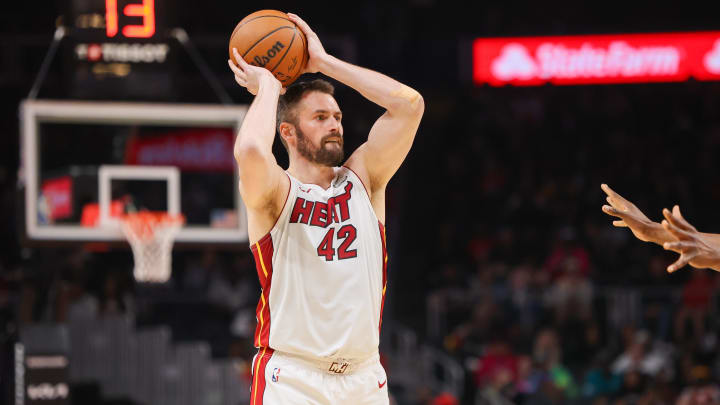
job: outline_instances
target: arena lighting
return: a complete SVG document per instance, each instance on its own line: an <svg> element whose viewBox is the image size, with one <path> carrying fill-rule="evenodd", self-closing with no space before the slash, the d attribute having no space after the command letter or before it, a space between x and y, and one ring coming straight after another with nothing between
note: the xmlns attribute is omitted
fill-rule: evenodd
<svg viewBox="0 0 720 405"><path fill-rule="evenodd" d="M720 31L704 32L571 36L494 38L480 38L473 42L473 80L475 84L530 86L550 83L558 85L663 82L679 82L693 78L699 80L720 80Z"/></svg>

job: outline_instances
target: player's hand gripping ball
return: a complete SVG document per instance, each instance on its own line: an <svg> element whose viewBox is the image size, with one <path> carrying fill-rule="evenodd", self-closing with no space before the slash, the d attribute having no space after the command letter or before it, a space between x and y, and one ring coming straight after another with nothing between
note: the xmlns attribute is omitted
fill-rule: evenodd
<svg viewBox="0 0 720 405"><path fill-rule="evenodd" d="M232 33L229 44L230 59L237 65L232 49L236 48L241 57L249 64L266 68L286 87L295 81L303 72L308 61L307 40L304 34L285 13L273 10L261 10L248 15L240 21Z"/></svg>

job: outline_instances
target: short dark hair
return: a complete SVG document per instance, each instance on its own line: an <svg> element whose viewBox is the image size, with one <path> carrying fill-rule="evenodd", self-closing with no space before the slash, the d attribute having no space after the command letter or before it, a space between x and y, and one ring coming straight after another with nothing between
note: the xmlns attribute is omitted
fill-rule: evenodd
<svg viewBox="0 0 720 405"><path fill-rule="evenodd" d="M278 102L276 123L279 134L279 127L282 122L287 122L297 126L297 120L295 108L304 95L309 92L316 91L334 96L334 86L326 80L316 79L311 81L299 82L294 83L287 87L285 94L280 96ZM282 136L280 138L287 151L288 148Z"/></svg>

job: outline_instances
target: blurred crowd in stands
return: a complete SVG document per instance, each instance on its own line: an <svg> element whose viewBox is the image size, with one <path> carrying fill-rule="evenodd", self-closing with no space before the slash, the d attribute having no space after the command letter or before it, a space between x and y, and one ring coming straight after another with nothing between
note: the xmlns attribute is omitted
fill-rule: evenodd
<svg viewBox="0 0 720 405"><path fill-rule="evenodd" d="M659 247L636 240L628 230L615 228L600 209L605 197L598 186L606 181L658 222L663 208L677 204L692 211L691 220L706 232L717 232L720 174L715 163L720 151L719 87L692 84L677 85L523 89L481 89L429 109L429 115L442 114L437 120L425 120L414 159L400 209L403 213L398 232L405 265L393 292L404 296L398 302L426 309L423 329L427 338L462 362L469 374L462 403L482 405L528 404L661 404L720 403L717 295L720 280L714 271L690 269L671 275L664 270L676 257Z"/></svg>
<svg viewBox="0 0 720 405"><path fill-rule="evenodd" d="M627 229L616 229L600 210L604 198L598 186L605 181L658 221L661 208L678 203L701 230L717 231L720 174L714 164L720 145L720 93L717 85L674 84L667 85L578 88L503 89L479 88L454 96L435 94L412 154L389 190L390 302L387 317L413 328L426 342L446 351L466 369L465 391L457 395L419 390L414 397L415 404L537 405L548 404L720 404L717 293L720 280L713 271L686 269L671 275L664 271L674 255L634 239ZM25 249L14 267L4 265L0 287L0 310L6 348L18 323L42 320L88 319L118 313L132 314L139 324L169 323L177 340L203 339L212 343L214 355L251 358L258 285L250 252L175 251L173 277L168 287L151 289L135 284L131 274L132 258L127 251L98 253L79 249Z"/></svg>

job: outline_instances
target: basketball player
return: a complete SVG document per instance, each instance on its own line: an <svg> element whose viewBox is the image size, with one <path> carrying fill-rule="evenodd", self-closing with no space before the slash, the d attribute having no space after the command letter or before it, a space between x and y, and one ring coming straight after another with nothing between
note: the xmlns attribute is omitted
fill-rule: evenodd
<svg viewBox="0 0 720 405"><path fill-rule="evenodd" d="M665 249L677 252L681 255L676 262L668 266L667 271L672 273L688 264L696 268L709 268L720 271L720 235L698 232L696 228L687 222L681 214L679 206L675 205L671 213L668 209L663 209L664 220L659 224L650 220L633 204L618 194L605 184L601 184L601 189L608 195L607 200L610 205L603 205L602 210L607 214L621 219L613 221L613 225L619 227L628 227L638 239L662 245Z"/></svg>
<svg viewBox="0 0 720 405"><path fill-rule="evenodd" d="M255 96L239 130L234 151L238 165L240 192L248 210L248 232L262 289L257 311L255 343L259 350L254 360L250 404L388 404L387 378L378 356L379 337L386 284L385 209L385 187L409 152L424 110L424 101L418 92L382 74L352 65L327 54L316 34L296 15L288 14L307 36L309 59L305 72L319 72L351 87L387 111L371 127L367 140L344 163L342 113L333 95L333 86L322 80L291 85L283 95L280 83L268 70L247 64L234 49L239 67L228 61L237 82ZM289 155L289 168L285 170L278 166L271 150L275 129Z"/></svg>

